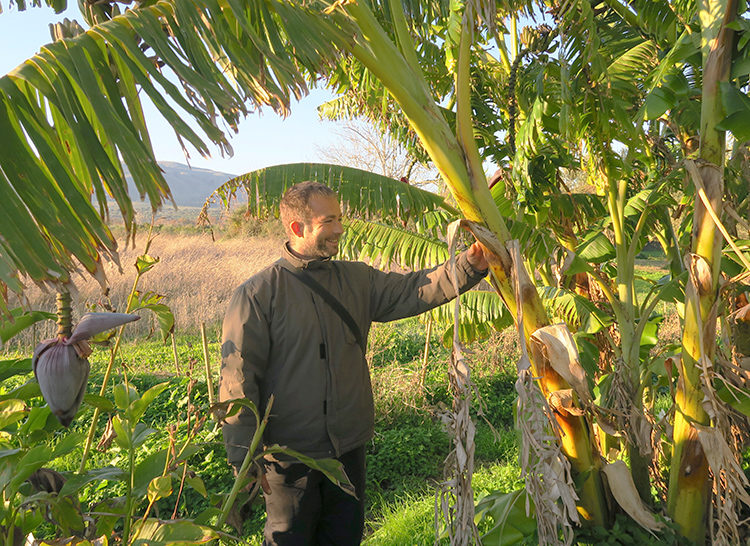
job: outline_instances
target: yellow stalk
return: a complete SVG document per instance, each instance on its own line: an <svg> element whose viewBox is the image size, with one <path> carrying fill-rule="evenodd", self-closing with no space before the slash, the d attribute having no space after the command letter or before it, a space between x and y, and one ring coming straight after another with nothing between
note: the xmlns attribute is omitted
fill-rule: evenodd
<svg viewBox="0 0 750 546"><path fill-rule="evenodd" d="M721 235L713 218L719 218L722 204L725 133L715 129L716 124L723 118L723 110L718 91L720 81L728 81L733 39L733 32L726 26L736 17L737 5L736 0L701 0L699 7L703 56L703 83L700 157L703 161L698 173L699 185L695 192L699 195L704 189L708 204L698 197L695 202L692 251L693 255L686 293L685 323L683 331L680 375L675 398L677 409L674 426L673 448L668 497L668 509L681 534L696 543L704 543L711 500L711 487L708 463L693 424L708 425L710 420L702 405L704 397L700 361L713 361L716 348L716 302L720 269Z"/></svg>
<svg viewBox="0 0 750 546"><path fill-rule="evenodd" d="M512 263L506 246L510 238L510 233L493 200L484 175L480 158L473 135L470 102L469 58L471 51L470 31L465 20L459 50L459 59L456 79L457 135L453 134L427 89L421 72L415 73L408 61L388 37L363 2L348 2L342 7L358 24L362 35L351 51L385 86L400 106L452 193L465 217L473 223L486 226L499 244L492 244L488 258L491 270L491 282L513 315L517 312L515 292L511 281ZM563 452L569 457L575 474L587 477L579 490L580 498L579 509L586 522L593 525L605 525L609 519L601 477L601 462L591 435L591 429L583 416L558 416ZM526 344L533 332L550 323L536 288L526 274L521 283ZM548 365L534 363L534 375L539 378L545 396L554 391L567 389L571 386Z"/></svg>

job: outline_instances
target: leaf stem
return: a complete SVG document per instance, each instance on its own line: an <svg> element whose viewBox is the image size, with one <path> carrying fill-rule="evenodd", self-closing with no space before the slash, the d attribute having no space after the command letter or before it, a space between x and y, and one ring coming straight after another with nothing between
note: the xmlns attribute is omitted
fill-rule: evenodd
<svg viewBox="0 0 750 546"><path fill-rule="evenodd" d="M267 407L263 418L256 429L247 452L240 469L237 474L232 488L221 509L221 514L217 523L217 528L221 528L224 524L235 501L240 491L240 489L255 459L255 453L261 440L270 415L270 411L273 404L273 394L268 401ZM253 408L257 422L259 416L256 410Z"/></svg>
<svg viewBox="0 0 750 546"><path fill-rule="evenodd" d="M124 329L124 325L119 328L117 333L115 343L110 353L110 357L99 392L99 396L104 396L111 374L116 356L119 351L120 346ZM98 419L101 413L100 409L97 407L94 412L81 459L78 472L80 473L85 470L96 430ZM139 281L142 275L142 271L138 270L137 271L127 302L125 313L129 313L132 308ZM154 215L152 217L144 253L147 253L153 238Z"/></svg>
<svg viewBox="0 0 750 546"><path fill-rule="evenodd" d="M129 440L128 459L129 467L129 479L127 484L126 499L126 506L122 539L123 544L126 545L130 543L130 532L132 513L134 509L132 495L134 483L135 449L134 450L132 439L132 423L128 422L129 432L131 437Z"/></svg>

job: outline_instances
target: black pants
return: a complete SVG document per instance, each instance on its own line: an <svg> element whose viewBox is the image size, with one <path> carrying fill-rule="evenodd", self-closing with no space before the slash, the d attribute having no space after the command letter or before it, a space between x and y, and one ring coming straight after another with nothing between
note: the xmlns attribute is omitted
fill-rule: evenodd
<svg viewBox="0 0 750 546"><path fill-rule="evenodd" d="M320 471L314 470L299 462L264 462L266 477L272 493L265 495L267 518L264 530L264 545L294 546L337 546L360 545L364 527L364 497L366 476L365 459L365 448L361 447L340 456L338 460L342 462L345 471L355 488L357 499L346 493L324 476Z"/></svg>

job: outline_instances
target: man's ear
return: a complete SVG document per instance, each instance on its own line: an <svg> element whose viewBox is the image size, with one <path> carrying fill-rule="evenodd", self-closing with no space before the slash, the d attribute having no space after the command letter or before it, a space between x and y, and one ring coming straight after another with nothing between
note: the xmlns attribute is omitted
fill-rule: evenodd
<svg viewBox="0 0 750 546"><path fill-rule="evenodd" d="M304 235L304 226L303 222L296 221L292 221L290 225L291 230L294 235L298 237L303 237Z"/></svg>

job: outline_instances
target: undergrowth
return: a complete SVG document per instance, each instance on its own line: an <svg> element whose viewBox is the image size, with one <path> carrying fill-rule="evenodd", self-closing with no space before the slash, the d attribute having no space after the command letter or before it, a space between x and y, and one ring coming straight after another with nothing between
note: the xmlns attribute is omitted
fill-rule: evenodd
<svg viewBox="0 0 750 546"><path fill-rule="evenodd" d="M434 330L430 344L427 366L423 367L425 325L415 318L388 324L374 324L370 334L368 350L376 412L375 436L367 446L366 543L374 545L433 544L435 540L435 493L442 479L444 461L452 446L439 417L452 405L446 376L450 350L442 345L442 332ZM476 500L494 491L510 492L519 488L518 441L513 425L515 363L519 355L513 331L492 334L491 339L475 344L466 351L478 397L473 404L476 429L476 471L472 479ZM186 415L189 404L204 408L208 403L201 338L196 333L176 337L177 364L171 346L151 337L126 341L119 352L113 385L127 379L141 392L166 380L170 387L149 406L143 421L158 431L137 456L139 462L147 461L172 424ZM229 491L233 481L225 456L220 429L210 420L195 440L199 447L189 463L198 470L208 492ZM184 490L178 503L176 493L157 502L156 517L169 517L177 505L177 513L189 518L217 501L210 494L206 497L191 489ZM249 544L261 544L265 514L259 502L246 522L240 536ZM98 348L91 357L92 371L87 392L98 392L109 352ZM218 385L220 325L215 320L208 325L209 352L212 363L214 385ZM122 494L104 481L87 488L82 501L92 504ZM102 447L91 454L90 465L98 467L118 463L117 447ZM76 471L82 447L55 462L59 471ZM72 429L84 433L93 410L85 404ZM612 535L600 536L593 532L580 538L594 542L619 544ZM6 357L28 357L31 351L26 348L7 353ZM103 438L107 419L101 418L97 438ZM614 534L628 534L622 522ZM1 387L6 391L17 385L7 382ZM188 399L188 385L193 389Z"/></svg>
<svg viewBox="0 0 750 546"><path fill-rule="evenodd" d="M440 421L440 413L451 404L447 388L447 349L440 344L441 333L436 332L432 340L424 384L419 385L424 347L424 326L415 318L393 324L375 325L371 333L369 354L376 405L376 433L367 447L368 470L366 519L367 539L370 544L426 544L434 542L434 501L436 489L443 476L443 463L451 447L451 442ZM136 464L147 464L177 421L183 428L189 405L206 409L208 404L201 338L195 335L177 337L177 365L170 345L155 339L128 341L121 346L115 366L116 372L104 396L111 397L112 385L126 380L141 392L165 380L169 386L149 407L143 417L143 422L156 431L137 453ZM490 345L506 342L497 337L480 353L471 356L476 366L475 383L483 401L484 413L498 430L492 430L481 417L477 417L476 456L478 468L475 480L478 495L504 487L514 487L518 472L516 466L518 449L515 433L512 429L513 377L507 371L511 363L482 361L492 352ZM225 492L230 489L233 478L225 457L220 428L209 420L196 439L197 450L190 462L204 482L208 492ZM193 517L216 501L209 495L205 498L192 489L186 488L177 500L177 492L158 501L154 508L156 517L169 518L175 510L182 517ZM81 501L90 506L123 494L122 485L99 481L82 492ZM124 456L116 445L103 442L90 455L89 468L119 464ZM98 393L110 351L99 348L90 358L92 368L88 388L89 393ZM241 533L249 543L261 543L264 515L262 505L257 505ZM209 351L214 385L218 385L219 355L218 331L212 329L209 333ZM76 471L84 448L79 447L55 462L55 469L62 472ZM85 434L94 409L84 403L70 431ZM100 417L96 440L105 438L106 417ZM4 390L16 386L11 381L3 385ZM20 384L29 376L12 378ZM28 357L22 352L5 356Z"/></svg>

